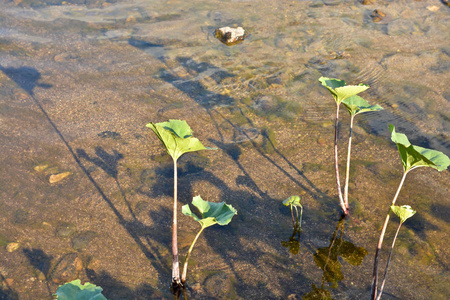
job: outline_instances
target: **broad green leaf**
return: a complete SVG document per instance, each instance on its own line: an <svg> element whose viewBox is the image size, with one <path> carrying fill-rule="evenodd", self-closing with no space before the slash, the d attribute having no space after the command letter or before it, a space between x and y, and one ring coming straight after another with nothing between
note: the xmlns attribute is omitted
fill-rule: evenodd
<svg viewBox="0 0 450 300"><path fill-rule="evenodd" d="M441 171L445 170L450 164L450 158L446 155L439 151L434 150L420 147L410 144L410 143L406 135L395 131L395 126L389 123L389 128L391 132L391 140L396 143L402 162L405 171L409 170L416 167L431 167Z"/></svg>
<svg viewBox="0 0 450 300"><path fill-rule="evenodd" d="M227 204L224 202L216 203L210 202L203 200L199 195L193 198L192 204L200 211L201 218L192 212L187 204L182 207L182 213L185 215L190 216L200 223L203 228L211 226L215 224L226 225L231 221L232 217L238 212L232 206Z"/></svg>
<svg viewBox="0 0 450 300"><path fill-rule="evenodd" d="M71 282L65 284L58 287L56 294L58 300L107 300L107 298L101 294L102 288L88 282L81 286L81 281L78 279Z"/></svg>
<svg viewBox="0 0 450 300"><path fill-rule="evenodd" d="M404 205L402 206L392 206L390 207L393 212L400 218L400 222L403 223L409 218L413 216L416 212L416 211L412 209L409 205Z"/></svg>
<svg viewBox="0 0 450 300"><path fill-rule="evenodd" d="M367 101L361 97L356 95L350 97L343 100L342 102L352 116L356 115L360 113L368 112L373 111L378 111L383 109L381 106L377 105L369 105Z"/></svg>
<svg viewBox="0 0 450 300"><path fill-rule="evenodd" d="M337 79L331 78L321 77L319 80L323 86L324 86L328 89L335 99L335 101L339 104L345 99L357 94L369 88L369 86L365 84L353 85L345 85L345 81Z"/></svg>
<svg viewBox="0 0 450 300"><path fill-rule="evenodd" d="M175 161L183 154L188 152L192 152L202 150L211 150L217 148L211 148L203 146L201 142L196 138L192 137L192 130L185 121L177 120L170 120L167 122L155 123L149 122L146 126L152 129L153 131L164 145L169 154Z"/></svg>
<svg viewBox="0 0 450 300"><path fill-rule="evenodd" d="M169 121L158 123L156 124L158 125L164 128L164 129L172 131L174 134L181 138L187 138L191 136L193 132L190 127L185 120L169 120Z"/></svg>
<svg viewBox="0 0 450 300"><path fill-rule="evenodd" d="M294 196L292 196L283 201L283 204L286 206L291 206L289 205L298 206L302 207L301 206L300 201L300 197L296 195Z"/></svg>

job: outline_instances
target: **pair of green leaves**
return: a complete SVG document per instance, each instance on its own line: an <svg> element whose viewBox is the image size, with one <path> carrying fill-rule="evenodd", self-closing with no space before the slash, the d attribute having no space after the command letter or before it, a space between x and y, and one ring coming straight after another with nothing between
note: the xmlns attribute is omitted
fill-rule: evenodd
<svg viewBox="0 0 450 300"><path fill-rule="evenodd" d="M58 300L107 300L107 298L101 294L102 288L88 282L82 285L80 279L75 280L60 286L58 288L55 295L56 295Z"/></svg>
<svg viewBox="0 0 450 300"><path fill-rule="evenodd" d="M183 120L168 120L170 121L153 124L152 121L145 126L152 129L153 131L164 145L169 154L175 161L183 154L189 152L193 152L201 150L212 150L217 148L212 148L206 147L196 138L192 136L193 132L187 122Z"/></svg>
<svg viewBox="0 0 450 300"><path fill-rule="evenodd" d="M282 202L284 206L297 206L302 207L301 203L300 202L300 196L294 195L296 196L291 196Z"/></svg>
<svg viewBox="0 0 450 300"><path fill-rule="evenodd" d="M389 128L391 132L391 140L396 143L402 162L405 172L417 167L431 167L440 171L446 170L450 164L450 160L448 156L439 151L428 149L413 145L410 143L406 135L395 131L395 126L389 123Z"/></svg>
<svg viewBox="0 0 450 300"><path fill-rule="evenodd" d="M192 217L195 220L204 228L217 224L222 225L226 225L230 223L234 215L237 214L237 210L224 202L216 203L210 202L203 200L199 195L193 198L192 204L197 208L201 215L201 218L192 212L188 204L182 206L182 212L184 215Z"/></svg>
<svg viewBox="0 0 450 300"><path fill-rule="evenodd" d="M365 84L353 85L346 85L345 81L337 79L331 78L321 77L319 80L323 86L327 88L333 96L337 104L340 104L344 100L361 92L369 88L369 86Z"/></svg>
<svg viewBox="0 0 450 300"><path fill-rule="evenodd" d="M359 93L364 91L370 87L366 84L352 85L346 85L345 81L333 78L321 77L319 80L323 86L327 88L333 96L337 104L343 103L345 105L351 116L354 116L360 113L382 110L383 108L378 105L369 105L368 102L361 97L356 95Z"/></svg>

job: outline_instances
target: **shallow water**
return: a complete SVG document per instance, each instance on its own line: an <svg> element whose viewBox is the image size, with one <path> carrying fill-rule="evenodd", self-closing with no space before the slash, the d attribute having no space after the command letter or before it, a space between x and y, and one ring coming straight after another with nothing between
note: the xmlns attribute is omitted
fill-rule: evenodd
<svg viewBox="0 0 450 300"><path fill-rule="evenodd" d="M0 0L0 240L1 299L49 299L59 285L73 276L102 286L107 299L170 299L172 167L157 138L144 124L184 118L204 144L220 150L186 154L180 160L179 205L188 203L196 194L209 201L226 201L239 211L229 226L206 228L192 253L188 275L189 299L316 299L318 294L336 299L369 299L374 249L385 215L403 172L395 145L390 140L387 123L393 123L399 132L406 133L413 143L449 154L450 91L448 85L450 58L449 8L438 1L379 1L367 6L355 1L118 1ZM449 229L449 172L422 168L409 173L397 204L409 204L419 212L402 226L392 260L383 299L446 299L450 291L448 285L449 249L445 240ZM352 218L340 223L333 168L334 102L328 91L317 81L322 76L344 79L350 84L367 83L371 88L360 95L370 103L383 105L383 111L356 116L350 187ZM243 26L249 34L245 41L229 48L214 38L214 29L224 26ZM290 212L281 201L294 194L301 195L304 211L301 235L293 234ZM179 245L182 261L199 225L179 214ZM341 107L341 158L345 157L348 115ZM389 225L382 258L381 270L397 224L396 220ZM387 16L375 23L370 15L376 8ZM49 183L51 175L68 175L56 183ZM19 248L10 251L14 242Z"/></svg>

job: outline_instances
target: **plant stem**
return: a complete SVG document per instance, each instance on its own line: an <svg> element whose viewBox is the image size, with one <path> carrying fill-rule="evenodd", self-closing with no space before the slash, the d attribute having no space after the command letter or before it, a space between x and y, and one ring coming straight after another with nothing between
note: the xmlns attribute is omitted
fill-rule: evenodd
<svg viewBox="0 0 450 300"><path fill-rule="evenodd" d="M375 253L375 254L372 283L371 294L371 298L372 300L376 300L377 296L378 273L379 253L381 249L384 237L385 232L389 221L390 215L390 206L386 217L380 236ZM407 174L410 170L406 170L403 174L401 181L398 188L391 205L395 205L397 198L402 187Z"/></svg>
<svg viewBox="0 0 450 300"><path fill-rule="evenodd" d="M342 208L344 215L348 215L348 211L344 203L341 187L339 175L338 156L338 144L337 146L338 138L338 129L339 115L339 111L340 103L336 102L337 106L336 112L335 129L334 149L335 167L336 178L338 193L341 208Z"/></svg>
<svg viewBox="0 0 450 300"><path fill-rule="evenodd" d="M180 282L178 253L177 238L177 161L178 160L174 159L174 194L173 213L173 217L172 240L172 251L173 255L172 278L172 284L175 285L180 286L181 284Z"/></svg>
<svg viewBox="0 0 450 300"><path fill-rule="evenodd" d="M296 206L294 206L296 213L296 217L295 219L296 221L294 225L294 228L298 227L299 223L299 217L298 210Z"/></svg>
<svg viewBox="0 0 450 300"><path fill-rule="evenodd" d="M194 239L188 251L185 262L184 263L183 271L181 279L181 282L184 284L186 282L187 270L188 263L190 255L197 240L200 235L204 229L205 227L202 226L202 227Z"/></svg>
<svg viewBox="0 0 450 300"><path fill-rule="evenodd" d="M384 277L381 285L379 294L377 298L377 300L380 300L384 287L386 280L387 275L389 266L391 259L391 258L395 244L395 242L402 224L401 221L400 223L395 234L392 244L385 270Z"/></svg>
<svg viewBox="0 0 450 300"><path fill-rule="evenodd" d="M297 214L297 219L299 219L299 223L298 224L300 229L301 227L302 219L303 209L301 205L300 204L301 213L300 211L300 216L298 216L298 211L296 208Z"/></svg>
<svg viewBox="0 0 450 300"><path fill-rule="evenodd" d="M349 174L350 172L351 148L352 142L352 133L354 117L355 115L351 114L350 129L348 146L347 160L346 175L344 191L344 200L345 206L347 210L349 209L348 196Z"/></svg>
<svg viewBox="0 0 450 300"><path fill-rule="evenodd" d="M291 213L293 225L294 229L296 227L294 215L293 210L293 206L291 203L290 207L291 209Z"/></svg>

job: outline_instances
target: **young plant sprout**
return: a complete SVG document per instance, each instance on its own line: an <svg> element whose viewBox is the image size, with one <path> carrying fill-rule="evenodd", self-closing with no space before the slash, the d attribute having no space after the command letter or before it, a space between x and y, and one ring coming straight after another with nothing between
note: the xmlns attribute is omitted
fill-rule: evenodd
<svg viewBox="0 0 450 300"><path fill-rule="evenodd" d="M346 173L344 189L344 203L347 210L349 209L348 196L349 177L350 169L351 152L353 127L354 117L358 114L366 112L378 111L384 109L378 105L369 105L366 100L359 96L355 95L342 100L342 102L347 109L350 114L351 119L350 120L350 129L348 146L347 159Z"/></svg>
<svg viewBox="0 0 450 300"><path fill-rule="evenodd" d="M201 215L201 218L200 218L190 210L189 204L182 206L182 212L184 215L192 217L195 221L199 222L201 226L200 230L194 239L188 251L184 265L181 280L182 284L186 283L187 269L188 263L190 255L197 240L200 235L204 229L215 224L224 225L228 225L231 221L233 216L237 213L236 209L229 205L224 202L216 203L210 202L203 200L199 195L193 198L192 204L197 208Z"/></svg>
<svg viewBox="0 0 450 300"><path fill-rule="evenodd" d="M290 197L283 201L283 205L288 206L290 206L292 219L294 229L302 227L301 226L303 209L301 204L300 201L300 197L296 195ZM294 218L294 214L293 209L295 209L296 213L296 218ZM300 211L300 215L299 215L297 207L300 207L301 213Z"/></svg>
<svg viewBox="0 0 450 300"><path fill-rule="evenodd" d="M394 206L407 174L412 170L419 167L430 167L441 171L446 170L450 163L449 157L438 151L424 148L410 144L410 143L406 135L395 131L395 127L391 124L388 125L391 132L391 140L396 143L402 161L404 172L400 183L390 207ZM377 299L378 269L379 255L382 245L385 233L390 217L389 213L391 209L390 208L382 228L380 236L375 253L372 283L371 298L373 300Z"/></svg>
<svg viewBox="0 0 450 300"><path fill-rule="evenodd" d="M345 204L344 199L342 193L339 175L338 160L338 150L337 143L338 139L339 111L340 105L344 100L361 92L369 88L369 86L364 84L354 85L346 85L345 81L337 79L332 78L320 77L319 80L323 86L327 88L335 99L336 105L335 133L334 146L334 151L335 169L338 194L340 205L343 211L344 215L348 215L348 208Z"/></svg>
<svg viewBox="0 0 450 300"><path fill-rule="evenodd" d="M383 280L381 285L379 294L377 298L377 300L381 298L386 280L388 270L395 243L397 237L402 224L409 218L413 216L416 212L416 211L412 209L409 205L397 206L392 206L391 205L390 210L396 214L400 219L400 222L394 237L391 248L388 258L386 266Z"/></svg>
<svg viewBox="0 0 450 300"><path fill-rule="evenodd" d="M146 126L152 129L153 131L164 145L167 151L173 160L174 172L174 191L173 214L172 243L173 264L172 269L172 282L173 286L181 287L178 256L177 235L177 161L179 157L185 153L203 150L211 150L216 148L210 148L203 146L200 141L192 136L192 131L188 124L183 120L169 120L168 122L154 123L149 122Z"/></svg>

